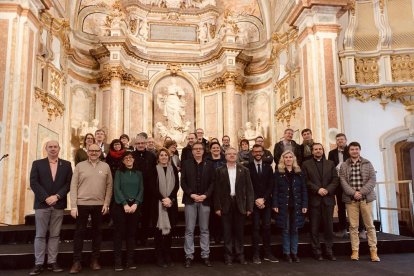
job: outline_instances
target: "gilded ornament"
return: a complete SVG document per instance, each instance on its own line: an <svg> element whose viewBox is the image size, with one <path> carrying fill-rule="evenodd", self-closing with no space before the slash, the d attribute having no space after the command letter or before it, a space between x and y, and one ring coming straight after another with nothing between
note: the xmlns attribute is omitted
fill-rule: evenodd
<svg viewBox="0 0 414 276"><path fill-rule="evenodd" d="M379 82L379 73L378 58L374 57L370 57L368 58L355 58L355 71L356 79L357 83L364 84L374 84Z"/></svg>
<svg viewBox="0 0 414 276"><path fill-rule="evenodd" d="M35 87L35 100L40 100L42 105L42 110L46 110L48 114L48 121L51 121L53 117L58 117L63 115L65 109L64 105L58 98L51 94L46 92L42 89Z"/></svg>
<svg viewBox="0 0 414 276"><path fill-rule="evenodd" d="M294 118L296 114L296 110L300 108L301 108L302 102L302 97L299 97L294 100L284 105L277 110L275 114L276 120L283 123L285 121L286 121L288 125L293 117Z"/></svg>

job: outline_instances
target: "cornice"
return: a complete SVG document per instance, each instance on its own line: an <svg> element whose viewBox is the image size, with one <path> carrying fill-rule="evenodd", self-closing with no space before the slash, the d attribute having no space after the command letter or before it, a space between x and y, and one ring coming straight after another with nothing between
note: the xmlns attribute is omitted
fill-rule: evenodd
<svg viewBox="0 0 414 276"><path fill-rule="evenodd" d="M199 85L201 90L206 90L208 91L213 90L219 88L225 88L227 83L229 83L227 84L234 83L241 91L244 87L244 80L240 74L236 72L230 71L226 71L222 73L222 75L210 81L208 81L200 82Z"/></svg>
<svg viewBox="0 0 414 276"><path fill-rule="evenodd" d="M148 80L138 78L134 75L126 70L120 65L115 65L107 64L104 65L102 70L99 74L97 78L97 82L98 82L101 88L110 87L112 79L117 78L121 80L121 84L125 86L129 86L137 88L147 88L149 83Z"/></svg>
<svg viewBox="0 0 414 276"><path fill-rule="evenodd" d="M65 109L64 105L58 98L51 94L46 92L42 89L37 87L35 87L35 100L39 100L41 101L42 109L47 111L48 115L48 121L51 121L54 116L56 118L63 115Z"/></svg>
<svg viewBox="0 0 414 276"><path fill-rule="evenodd" d="M285 121L289 124L293 116L294 118L296 114L296 110L301 107L302 103L302 97L299 97L294 100L287 103L278 109L275 113L276 120L283 123Z"/></svg>

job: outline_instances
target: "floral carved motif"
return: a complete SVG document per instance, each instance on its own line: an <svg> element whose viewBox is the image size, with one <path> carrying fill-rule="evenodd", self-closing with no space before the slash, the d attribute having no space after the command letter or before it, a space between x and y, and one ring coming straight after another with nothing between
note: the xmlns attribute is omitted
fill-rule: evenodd
<svg viewBox="0 0 414 276"><path fill-rule="evenodd" d="M394 82L414 81L414 55L410 55L406 54L408 55L392 55L391 57L391 61L392 77Z"/></svg>
<svg viewBox="0 0 414 276"><path fill-rule="evenodd" d="M285 121L289 124L293 116L295 118L296 110L301 107L302 103L302 97L299 97L294 100L290 102L289 102L278 109L275 114L276 120L283 123Z"/></svg>
<svg viewBox="0 0 414 276"><path fill-rule="evenodd" d="M356 79L357 83L364 84L371 84L378 83L379 81L379 73L378 58L373 57L373 58L369 57L371 58L356 58L355 61L355 71Z"/></svg>
<svg viewBox="0 0 414 276"><path fill-rule="evenodd" d="M58 117L63 115L65 109L64 105L58 98L51 94L46 92L42 89L35 87L35 98L36 100L40 100L42 105L42 109L47 111L48 115L48 121L51 121L53 117Z"/></svg>

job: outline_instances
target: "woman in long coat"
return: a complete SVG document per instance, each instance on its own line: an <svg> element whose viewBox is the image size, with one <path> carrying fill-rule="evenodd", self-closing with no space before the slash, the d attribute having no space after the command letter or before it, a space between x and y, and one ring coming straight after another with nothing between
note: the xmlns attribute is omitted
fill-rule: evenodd
<svg viewBox="0 0 414 276"><path fill-rule="evenodd" d="M305 218L305 214L307 211L308 203L307 190L304 176L300 168L297 163L296 158L293 152L289 150L283 152L277 168L275 172L275 184L272 198L273 202L272 206L277 215L276 216L276 225L283 229L282 235L283 241L283 255L285 260L289 262L300 262L300 261L297 255L298 247L298 229L304 226Z"/></svg>

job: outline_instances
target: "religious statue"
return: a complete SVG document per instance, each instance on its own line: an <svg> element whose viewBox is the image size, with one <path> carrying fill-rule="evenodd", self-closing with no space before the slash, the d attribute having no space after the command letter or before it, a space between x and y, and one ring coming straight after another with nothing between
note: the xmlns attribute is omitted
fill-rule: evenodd
<svg viewBox="0 0 414 276"><path fill-rule="evenodd" d="M258 136L262 136L264 139L264 130L262 126L261 127L261 122L258 118L256 127L255 128L251 122L246 122L245 127L244 133L243 137L249 141L249 147L252 147L255 143L255 141Z"/></svg>
<svg viewBox="0 0 414 276"><path fill-rule="evenodd" d="M208 33L208 27L207 23L204 23L200 28L199 35L199 39L200 43L204 43L208 42L209 38Z"/></svg>
<svg viewBox="0 0 414 276"><path fill-rule="evenodd" d="M143 40L147 40L148 38L148 25L146 21L144 20L140 20L138 33L138 37Z"/></svg>

